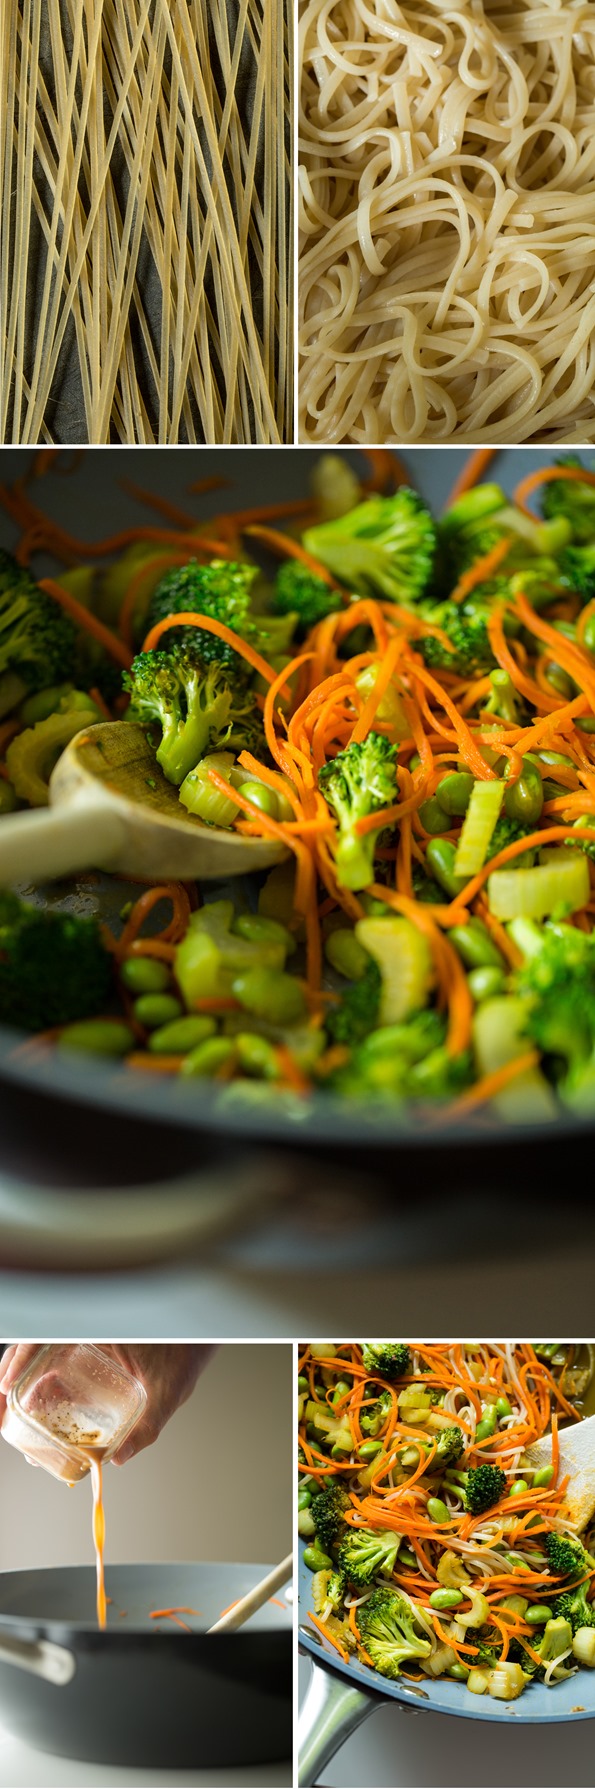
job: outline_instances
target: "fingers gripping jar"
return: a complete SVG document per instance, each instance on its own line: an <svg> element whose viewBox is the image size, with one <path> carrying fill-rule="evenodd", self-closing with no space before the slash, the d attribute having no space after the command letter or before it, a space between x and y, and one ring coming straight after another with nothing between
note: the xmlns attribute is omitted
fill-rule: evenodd
<svg viewBox="0 0 595 1789"><path fill-rule="evenodd" d="M95 1345L78 1343L42 1345L9 1390L1 1429L2 1437L35 1464L73 1485L89 1473L93 1460L110 1460L140 1418L147 1400L143 1385L111 1356Z"/></svg>

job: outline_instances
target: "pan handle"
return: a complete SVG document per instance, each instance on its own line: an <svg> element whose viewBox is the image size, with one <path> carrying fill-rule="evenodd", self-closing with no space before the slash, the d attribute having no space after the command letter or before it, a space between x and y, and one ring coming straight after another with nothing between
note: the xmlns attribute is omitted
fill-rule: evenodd
<svg viewBox="0 0 595 1789"><path fill-rule="evenodd" d="M298 1722L298 1783L301 1789L309 1789L318 1782L322 1773L339 1748L379 1704L381 1699L340 1676L331 1669L324 1668L310 1655L312 1674Z"/></svg>
<svg viewBox="0 0 595 1789"><path fill-rule="evenodd" d="M71 1681L76 1671L76 1659L70 1651L61 1646L49 1641L28 1642L17 1637L0 1634L0 1662L5 1662L29 1672L58 1687L63 1687Z"/></svg>

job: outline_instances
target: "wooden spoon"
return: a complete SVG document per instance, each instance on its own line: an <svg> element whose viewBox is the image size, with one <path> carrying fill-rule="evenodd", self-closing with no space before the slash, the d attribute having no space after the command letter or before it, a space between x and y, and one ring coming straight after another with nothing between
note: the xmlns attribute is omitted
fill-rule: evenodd
<svg viewBox="0 0 595 1789"><path fill-rule="evenodd" d="M215 1623L207 1630L209 1634L233 1630L241 1626L268 1601L270 1597L288 1581L292 1574L294 1555L290 1554L248 1593L236 1603Z"/></svg>
<svg viewBox="0 0 595 1789"><path fill-rule="evenodd" d="M595 1512L595 1416L591 1417L559 1432L560 1463L559 1478L570 1475L570 1481L558 1514L580 1531L585 1529ZM539 1469L551 1464L552 1448L550 1435L546 1435L530 1446L523 1456L524 1463Z"/></svg>
<svg viewBox="0 0 595 1789"><path fill-rule="evenodd" d="M93 867L157 881L163 878L217 880L267 868L283 860L287 851L272 840L244 837L232 831L203 825L180 805L177 788L165 779L141 724L103 723L82 729L63 751L50 780L50 807L3 818L0 830L0 884L51 880Z"/></svg>

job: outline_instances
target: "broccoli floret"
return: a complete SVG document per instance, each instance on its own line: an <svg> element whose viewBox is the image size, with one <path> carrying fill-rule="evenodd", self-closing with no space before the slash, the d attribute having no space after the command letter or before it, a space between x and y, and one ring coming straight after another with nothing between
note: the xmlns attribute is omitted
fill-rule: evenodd
<svg viewBox="0 0 595 1789"><path fill-rule="evenodd" d="M344 1574L340 1571L334 1571L329 1576L327 1588L327 1599L330 1604L335 1614L341 1615L343 1610L343 1605L346 1587L346 1582Z"/></svg>
<svg viewBox="0 0 595 1789"><path fill-rule="evenodd" d="M339 1565L348 1580L357 1588L366 1588L379 1573L389 1577L394 1569L402 1536L393 1531L348 1528L344 1534L339 1550Z"/></svg>
<svg viewBox="0 0 595 1789"><path fill-rule="evenodd" d="M243 684L232 688L221 666L216 661L204 665L196 655L193 647L178 646L169 653L154 651L139 654L124 677L124 686L132 695L126 719L146 724L155 721L161 725L162 737L155 754L169 781L179 785L210 749L221 749L225 746L240 749L257 741L260 730L254 718L254 705Z"/></svg>
<svg viewBox="0 0 595 1789"><path fill-rule="evenodd" d="M311 572L306 565L295 559L282 562L277 573L274 590L274 602L276 611L282 615L291 615L297 619L300 634L306 633L328 615L342 608L341 594L332 588L322 579Z"/></svg>
<svg viewBox="0 0 595 1789"><path fill-rule="evenodd" d="M595 1561L586 1551L578 1537L566 1535L553 1530L545 1534L545 1547L551 1572L557 1576L564 1577L590 1572L595 1566Z"/></svg>
<svg viewBox="0 0 595 1789"><path fill-rule="evenodd" d="M414 1014L406 1021L372 1030L355 1050L349 1063L337 1072L333 1084L344 1095L377 1099L450 1097L465 1084L471 1072L470 1052L462 1052L455 1058L448 1055L444 1044L446 1029L444 1016L431 1007ZM329 1031L329 1018L324 1022Z"/></svg>
<svg viewBox="0 0 595 1789"><path fill-rule="evenodd" d="M561 583L565 589L570 589L580 597L583 605L595 597L595 540L588 545L582 546L570 546L564 550L560 557L560 565ZM595 532L595 508L593 514L593 529Z"/></svg>
<svg viewBox="0 0 595 1789"><path fill-rule="evenodd" d="M446 1468L454 1466L464 1453L465 1445L463 1433L458 1424L453 1424L440 1430L437 1440L436 1453L431 1463L431 1469Z"/></svg>
<svg viewBox="0 0 595 1789"><path fill-rule="evenodd" d="M53 599L43 592L27 570L19 565L12 555L0 551L0 682L9 675L21 679L22 687L14 699L18 702L26 692L33 692L53 684L72 679L75 661L76 631L70 619Z"/></svg>
<svg viewBox="0 0 595 1789"><path fill-rule="evenodd" d="M364 1342L362 1346L362 1356L364 1368L369 1372L373 1372L390 1381L398 1380L410 1371L411 1359L409 1344L400 1342L390 1342L380 1343Z"/></svg>
<svg viewBox="0 0 595 1789"><path fill-rule="evenodd" d="M518 991L528 1000L527 1030L542 1052L553 1059L552 1067L561 1097L571 1103L592 1102L595 1086L595 937L569 925L549 923L543 930L541 946L525 960L517 978Z"/></svg>
<svg viewBox="0 0 595 1789"><path fill-rule="evenodd" d="M553 1600L552 1609L554 1617L563 1618L570 1623L573 1634L581 1627L595 1627L595 1606L587 1600L587 1593L590 1587L589 1581L585 1580L573 1589L562 1593Z"/></svg>
<svg viewBox="0 0 595 1789"><path fill-rule="evenodd" d="M464 573L490 552L504 539L511 540L505 561L507 575L521 568L533 568L537 560L551 559L568 544L571 537L568 522L560 514L545 522L529 519L520 509L508 503L502 489L494 484L482 484L465 493L445 514L438 525L443 569L448 587L452 588Z"/></svg>
<svg viewBox="0 0 595 1789"><path fill-rule="evenodd" d="M358 821L393 803L397 796L396 764L397 746L380 734L371 731L364 741L351 743L319 771L318 785L339 823L339 835L335 847L335 864L338 882L341 886L354 890L365 888L373 879L374 853L378 834L372 831L360 837L355 830Z"/></svg>
<svg viewBox="0 0 595 1789"><path fill-rule="evenodd" d="M329 1553L341 1534L345 1525L344 1512L350 1505L350 1498L342 1486L334 1482L328 1485L314 1497L310 1507L318 1541L323 1551Z"/></svg>
<svg viewBox="0 0 595 1789"><path fill-rule="evenodd" d="M365 1387L365 1399L375 1398L375 1402L362 1410L361 1425L362 1434L367 1437L376 1437L381 1431L391 1412L393 1400L389 1391L383 1391L380 1396L376 1397L376 1387L372 1384Z"/></svg>
<svg viewBox="0 0 595 1789"><path fill-rule="evenodd" d="M564 518L571 524L573 544L591 544L595 538L595 486L577 479L560 479L545 483L542 489L541 507L543 516L549 520ZM584 470L583 463L579 455L569 454L560 457L556 463L563 466Z"/></svg>
<svg viewBox="0 0 595 1789"><path fill-rule="evenodd" d="M432 1644L423 1628L414 1604L401 1592L380 1586L358 1610L358 1624L363 1646L379 1672L391 1678L399 1677L401 1666L409 1659L428 1658L432 1649Z"/></svg>
<svg viewBox="0 0 595 1789"><path fill-rule="evenodd" d="M489 596L508 595L509 588L507 580L501 579L486 587L486 598L482 601L476 591L472 601L460 605L447 600L439 605L423 604L422 611L426 619L441 628L447 634L453 650L448 651L434 635L426 635L419 641L418 648L427 666L432 669L452 671L466 677L490 670L496 663L487 632L487 626L490 610Z"/></svg>
<svg viewBox="0 0 595 1789"><path fill-rule="evenodd" d="M250 615L250 596L257 569L250 565L218 560L203 566L191 560L187 565L168 572L158 585L151 598L143 627L143 637L160 621L177 612L193 610L219 621L243 638L253 640L254 624ZM233 678L235 684L240 677L245 682L250 674L249 668L234 649L215 635L194 626L187 626L164 633L160 650L169 654L177 647L189 647L206 665L216 660Z"/></svg>
<svg viewBox="0 0 595 1789"><path fill-rule="evenodd" d="M436 543L436 528L429 510L418 494L403 486L393 497L373 496L339 518L317 525L306 532L303 538L306 550L322 562L348 589L374 595L380 595L398 603L415 603L427 589L433 571Z"/></svg>
<svg viewBox="0 0 595 1789"><path fill-rule="evenodd" d="M453 1057L443 1042L409 1068L406 1074L403 1090L409 1099L428 1100L450 1100L471 1084L474 1074L474 1066L471 1049L463 1050Z"/></svg>
<svg viewBox="0 0 595 1789"><path fill-rule="evenodd" d="M497 821L485 856L486 861L490 860L509 845L535 831L535 826L511 819L506 814L502 814ZM534 864L535 851L531 849L525 853L520 854L513 860L515 867L530 867Z"/></svg>
<svg viewBox="0 0 595 1789"><path fill-rule="evenodd" d="M325 1021L325 1026L329 1040L353 1047L368 1035L377 1023L380 1003L381 983L380 969L374 960L370 959L363 976L356 982L349 984L338 1003L329 1007Z"/></svg>
<svg viewBox="0 0 595 1789"><path fill-rule="evenodd" d="M13 893L0 890L0 1022L31 1031L41 1030L95 1014L103 1008L112 986L112 961L103 944L98 922L93 918L83 918L69 913L49 912L23 902Z"/></svg>
<svg viewBox="0 0 595 1789"><path fill-rule="evenodd" d="M470 1513L477 1515L482 1513L500 1500L506 1488L506 1474L496 1465L486 1462L478 1467L469 1469L468 1473L461 1475L464 1485L464 1495L465 1507Z"/></svg>

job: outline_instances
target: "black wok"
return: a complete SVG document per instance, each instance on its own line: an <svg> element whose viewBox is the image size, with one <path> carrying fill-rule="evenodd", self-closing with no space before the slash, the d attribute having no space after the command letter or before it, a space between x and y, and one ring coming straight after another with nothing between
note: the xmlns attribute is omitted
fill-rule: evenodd
<svg viewBox="0 0 595 1789"><path fill-rule="evenodd" d="M282 1596L259 1611L243 1631L209 1637L205 1631L231 1602L243 1595L264 1576L269 1567L252 1564L169 1564L112 1566L106 1576L110 1598L107 1631L98 1631L95 1614L95 1577L92 1568L78 1567L0 1573L0 1719L9 1731L41 1750L94 1763L179 1769L241 1766L290 1758L292 1743L292 1615ZM193 1629L187 1634L169 1620L151 1621L150 1610L187 1604L201 1613L182 1617ZM50 1672L61 1681L48 1681L39 1671Z"/></svg>

